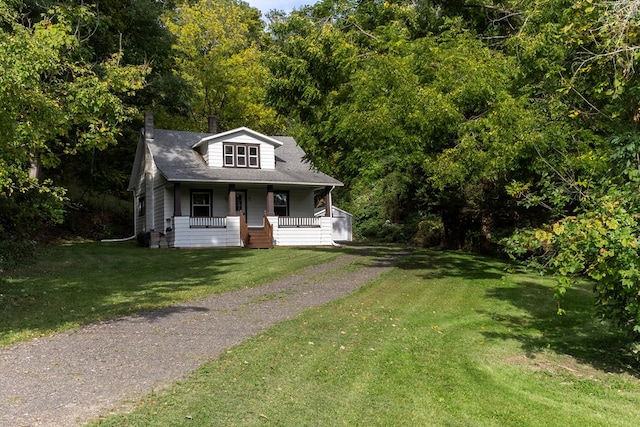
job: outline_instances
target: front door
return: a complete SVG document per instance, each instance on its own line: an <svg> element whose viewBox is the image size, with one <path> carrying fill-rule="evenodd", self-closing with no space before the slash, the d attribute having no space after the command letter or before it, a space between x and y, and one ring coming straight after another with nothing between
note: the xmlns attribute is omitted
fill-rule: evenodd
<svg viewBox="0 0 640 427"><path fill-rule="evenodd" d="M247 198L246 191L238 190L236 190L236 211L237 213L242 212L244 216L246 221L248 221L247 212Z"/></svg>

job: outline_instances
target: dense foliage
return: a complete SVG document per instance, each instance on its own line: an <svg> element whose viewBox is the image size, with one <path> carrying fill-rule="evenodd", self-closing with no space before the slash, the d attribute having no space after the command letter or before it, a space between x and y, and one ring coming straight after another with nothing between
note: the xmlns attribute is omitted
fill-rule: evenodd
<svg viewBox="0 0 640 427"><path fill-rule="evenodd" d="M217 116L220 128L231 129L249 124L256 130L268 133L282 133L282 124L274 110L264 105L265 87L269 71L261 62L261 48L265 37L259 11L250 7L245 3L226 0L201 0L190 4L186 4L165 16L164 21L175 38L175 62L177 76L184 80L190 90L189 108L190 120L185 126L201 131L209 116ZM171 119L175 127L175 116Z"/></svg>
<svg viewBox="0 0 640 427"><path fill-rule="evenodd" d="M117 52L99 61L91 61L81 41L84 28L96 18L92 8L83 6L73 7L62 4L53 5L39 16L31 17L20 13L22 5L18 2L3 3L0 16L0 63L3 71L0 77L0 102L3 108L0 118L0 232L2 252L0 258L7 259L13 251L7 240L22 248L24 236L48 223L61 222L65 190L49 179L42 179L40 168L59 168L61 156L94 150L103 150L116 143L121 127L134 111L121 99L142 87L146 70L145 66L128 66L121 64L121 53Z"/></svg>
<svg viewBox="0 0 640 427"><path fill-rule="evenodd" d="M430 230L427 235L417 234L426 241L438 240L450 247L489 247L496 234L513 226L518 209L505 192L505 185L511 177L520 175L535 153L534 145L544 143L547 120L531 103L521 84L522 75L516 58L488 45L477 31L459 18L438 16L436 4L416 6L413 2L342 2L324 1L272 24L271 29L275 41L268 60L274 76L269 85L270 100L280 112L297 120L297 137L317 165L337 171L348 186L344 200L354 212L362 235L408 239L420 230Z"/></svg>

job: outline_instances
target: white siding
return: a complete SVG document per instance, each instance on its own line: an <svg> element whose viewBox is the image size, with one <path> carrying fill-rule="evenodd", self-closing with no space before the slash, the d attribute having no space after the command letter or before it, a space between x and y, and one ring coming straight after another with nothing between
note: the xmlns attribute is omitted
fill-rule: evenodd
<svg viewBox="0 0 640 427"><path fill-rule="evenodd" d="M239 218L227 218L227 228L189 228L189 217L175 217L173 220L174 229L172 233L173 237L171 244L172 247L181 248L216 247L220 247L241 246L240 239L240 231Z"/></svg>
<svg viewBox="0 0 640 427"><path fill-rule="evenodd" d="M226 246L232 247L235 246L241 246L240 229L240 217L227 217L227 241Z"/></svg>
<svg viewBox="0 0 640 427"><path fill-rule="evenodd" d="M293 189L289 191L289 216L296 217L314 217L314 194L313 190L305 189Z"/></svg>
<svg viewBox="0 0 640 427"><path fill-rule="evenodd" d="M164 184L154 188L153 195L154 200L153 229L157 232L165 232L165 213L165 188Z"/></svg>
<svg viewBox="0 0 640 427"><path fill-rule="evenodd" d="M288 228L278 228L278 224L277 217L269 217L269 220L273 227L273 236L276 246L329 246L333 245L332 232L332 222L330 217L324 217L321 220L321 227L308 228L302 227L298 228L294 227Z"/></svg>
<svg viewBox="0 0 640 427"><path fill-rule="evenodd" d="M228 214L228 186L217 186L213 188L212 205L212 216L217 217L226 217Z"/></svg>
<svg viewBox="0 0 640 427"><path fill-rule="evenodd" d="M135 207L136 211L135 228L135 230L136 236L139 233L144 231L145 223L145 217L143 214L142 216L138 214L137 197L136 198L136 203Z"/></svg>
<svg viewBox="0 0 640 427"><path fill-rule="evenodd" d="M189 217L174 217L172 222L174 230L168 234L169 246L177 248L231 247L241 247L240 232L240 222L239 217L226 217L226 228L189 228ZM333 246L332 231L332 223L331 218L325 217L321 218L321 227L302 227L278 228L278 222L277 217L268 217L273 227L273 235L275 246Z"/></svg>
<svg viewBox="0 0 640 427"><path fill-rule="evenodd" d="M208 145L208 155L205 159L210 167L223 167L223 143L213 143Z"/></svg>
<svg viewBox="0 0 640 427"><path fill-rule="evenodd" d="M270 170L275 170L275 147L269 144L264 144L260 144L260 163L261 169Z"/></svg>

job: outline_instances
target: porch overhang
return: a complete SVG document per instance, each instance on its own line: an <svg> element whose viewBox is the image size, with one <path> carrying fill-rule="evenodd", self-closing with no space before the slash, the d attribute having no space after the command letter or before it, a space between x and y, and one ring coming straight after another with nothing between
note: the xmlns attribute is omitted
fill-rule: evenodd
<svg viewBox="0 0 640 427"><path fill-rule="evenodd" d="M306 182L292 181L270 180L236 180L214 179L167 179L168 183L177 184L181 183L196 184L237 185L254 185L256 186L279 185L301 187L312 187L316 189L323 189L328 186L335 187L341 187L345 185L341 182L336 180L330 183L324 182Z"/></svg>

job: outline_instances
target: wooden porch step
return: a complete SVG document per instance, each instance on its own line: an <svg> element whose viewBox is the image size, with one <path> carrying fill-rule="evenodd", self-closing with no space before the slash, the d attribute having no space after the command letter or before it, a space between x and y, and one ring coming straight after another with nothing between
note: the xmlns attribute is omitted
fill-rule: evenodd
<svg viewBox="0 0 640 427"><path fill-rule="evenodd" d="M246 247L254 249L268 249L273 247L272 243L264 229L257 230L249 230L249 236L248 243Z"/></svg>

